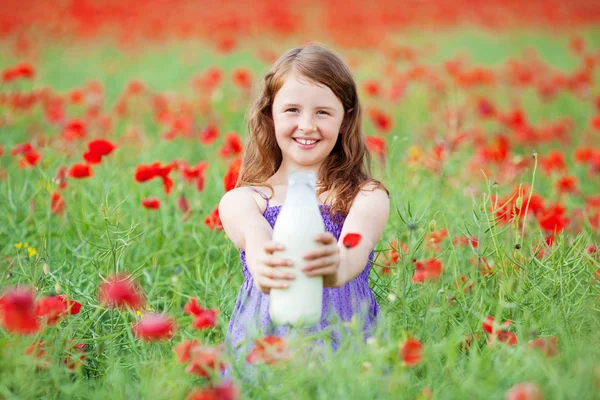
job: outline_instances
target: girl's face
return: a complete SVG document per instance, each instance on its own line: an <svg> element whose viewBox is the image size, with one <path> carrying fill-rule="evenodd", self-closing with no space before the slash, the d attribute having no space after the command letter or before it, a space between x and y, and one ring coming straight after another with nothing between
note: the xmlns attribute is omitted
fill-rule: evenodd
<svg viewBox="0 0 600 400"><path fill-rule="evenodd" d="M333 149L337 140L344 115L343 105L329 87L316 85L298 74L290 73L287 77L283 85L276 94L272 107L272 112L277 142L282 152L282 168L286 171L293 169L309 169L317 171L319 167Z"/></svg>

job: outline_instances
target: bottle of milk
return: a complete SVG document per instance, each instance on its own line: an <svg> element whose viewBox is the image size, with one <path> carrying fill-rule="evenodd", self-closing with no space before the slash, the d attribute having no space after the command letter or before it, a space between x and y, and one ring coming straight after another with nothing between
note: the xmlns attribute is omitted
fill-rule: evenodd
<svg viewBox="0 0 600 400"><path fill-rule="evenodd" d="M272 241L283 244L284 250L279 253L282 257L291 259L295 264L291 267L277 267L286 271L291 271L295 274L296 279L289 281L289 286L284 289L271 288L270 293L269 309L271 321L276 325L311 326L319 322L322 310L323 277L319 276L308 277L300 268L308 261L302 259L304 254L318 245L313 238L317 235L326 231L317 200L316 191L316 176L314 172L295 171L289 173L287 195L274 226Z"/></svg>

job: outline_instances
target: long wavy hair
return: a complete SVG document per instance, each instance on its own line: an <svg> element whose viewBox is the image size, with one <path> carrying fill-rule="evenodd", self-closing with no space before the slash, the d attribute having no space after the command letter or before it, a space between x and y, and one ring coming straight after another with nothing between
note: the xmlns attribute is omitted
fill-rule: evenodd
<svg viewBox="0 0 600 400"><path fill-rule="evenodd" d="M294 71L313 83L328 86L340 100L344 109L344 117L335 146L322 164L318 173L317 186L317 196L329 190L326 202L332 197L333 201L330 205L330 214L333 218L336 213L346 216L353 200L360 190L370 183L370 191L380 186L389 196L389 192L381 182L372 178L371 171L371 156L366 146L362 128L362 110L355 83L350 70L340 58L330 51L318 45L311 44L305 46L291 49L277 59L264 77L258 94L248 111L248 133L243 152L242 161L236 187L247 186L267 186L274 193L273 187L266 182L279 168L282 162L282 153L277 143L272 113L272 107L276 93L283 85L288 74Z"/></svg>

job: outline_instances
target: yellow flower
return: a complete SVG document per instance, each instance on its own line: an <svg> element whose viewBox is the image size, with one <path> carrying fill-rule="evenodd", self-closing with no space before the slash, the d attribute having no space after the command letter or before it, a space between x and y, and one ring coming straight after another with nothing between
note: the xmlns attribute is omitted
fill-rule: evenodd
<svg viewBox="0 0 600 400"><path fill-rule="evenodd" d="M136 314L137 316L141 316L141 312L138 310L136 310Z"/></svg>
<svg viewBox="0 0 600 400"><path fill-rule="evenodd" d="M32 247L27 249L28 253L28 256L31 258L35 256L36 254L37 256L37 250L34 248Z"/></svg>
<svg viewBox="0 0 600 400"><path fill-rule="evenodd" d="M28 242L24 242L23 245L24 248L28 248Z"/></svg>
<svg viewBox="0 0 600 400"><path fill-rule="evenodd" d="M21 249L23 245L24 244L20 242L18 243L17 243L14 245L16 249Z"/></svg>

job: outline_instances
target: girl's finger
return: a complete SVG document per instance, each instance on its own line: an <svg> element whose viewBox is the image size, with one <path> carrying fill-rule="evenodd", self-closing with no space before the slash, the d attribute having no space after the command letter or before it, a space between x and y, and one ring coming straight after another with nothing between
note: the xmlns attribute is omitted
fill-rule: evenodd
<svg viewBox="0 0 600 400"><path fill-rule="evenodd" d="M271 241L270 241L266 243L264 247L265 252L271 254L276 251L280 251L284 249L284 246L281 244Z"/></svg>
<svg viewBox="0 0 600 400"><path fill-rule="evenodd" d="M288 283L282 282L263 276L262 275L259 282L261 286L269 288L286 288L289 286Z"/></svg>
<svg viewBox="0 0 600 400"><path fill-rule="evenodd" d="M331 256L320 258L313 261L309 262L301 268L304 272L309 271L327 266L331 265L335 265L337 263L338 259L337 255L331 255Z"/></svg>
<svg viewBox="0 0 600 400"><path fill-rule="evenodd" d="M271 257L266 257L263 262L266 265L272 267L289 267L293 266L293 261L289 259L277 256L269 256Z"/></svg>
<svg viewBox="0 0 600 400"><path fill-rule="evenodd" d="M306 275L309 276L317 276L330 275L336 273L337 269L336 267L332 266L327 266L325 267L317 268L309 271L305 271Z"/></svg>
<svg viewBox="0 0 600 400"><path fill-rule="evenodd" d="M267 267L260 271L261 275L272 279L281 280L294 280L295 278L295 274L291 271L281 271L275 268Z"/></svg>
<svg viewBox="0 0 600 400"><path fill-rule="evenodd" d="M332 245L334 246L323 246L316 249L310 251L306 253L303 259L308 260L320 258L329 256L337 253L338 249L337 250L337 245Z"/></svg>

